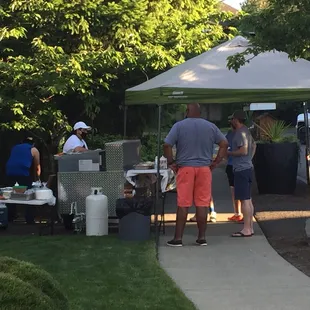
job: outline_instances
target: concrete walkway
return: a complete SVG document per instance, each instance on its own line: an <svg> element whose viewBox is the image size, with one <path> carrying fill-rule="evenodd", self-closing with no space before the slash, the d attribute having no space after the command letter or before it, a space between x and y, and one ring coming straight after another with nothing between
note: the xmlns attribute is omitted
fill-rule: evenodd
<svg viewBox="0 0 310 310"><path fill-rule="evenodd" d="M208 225L208 247L194 246L197 230L196 225L189 223L186 228L183 248L174 248L168 247L164 244L173 237L174 223L167 228L166 235L161 237L159 251L159 257L161 265L176 283L181 288L188 298L192 300L198 309L205 310L262 310L308 310L310 306L310 279L279 256L268 243L258 225L255 223L255 235L251 238L231 238L230 234L239 230L243 226L226 222L227 215L232 209L229 190L224 171L220 168L214 171L214 188L213 193L220 222ZM175 194L170 194L166 210L171 214L175 213Z"/></svg>

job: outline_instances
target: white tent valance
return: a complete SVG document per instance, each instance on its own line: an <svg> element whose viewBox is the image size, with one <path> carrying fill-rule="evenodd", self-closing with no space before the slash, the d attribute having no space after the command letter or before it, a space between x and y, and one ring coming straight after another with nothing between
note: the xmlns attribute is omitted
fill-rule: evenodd
<svg viewBox="0 0 310 310"><path fill-rule="evenodd" d="M310 62L300 58L295 62L289 60L286 53L274 51L263 53L255 57L248 63L241 67L237 73L227 68L227 57L245 51L249 45L248 40L241 36L237 37L218 46L171 69L145 82L126 91L126 105L149 104L169 104L194 102L205 103L226 103L241 102L248 103L299 100L310 100Z"/></svg>

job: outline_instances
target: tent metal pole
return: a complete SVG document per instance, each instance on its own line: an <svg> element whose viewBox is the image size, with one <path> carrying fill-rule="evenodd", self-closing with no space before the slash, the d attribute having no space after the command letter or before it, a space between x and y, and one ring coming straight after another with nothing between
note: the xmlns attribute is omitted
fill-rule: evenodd
<svg viewBox="0 0 310 310"><path fill-rule="evenodd" d="M127 111L128 107L124 105L123 108L123 113L124 111L123 116L124 117L123 122L124 127L123 130L124 130L123 133L123 138L125 141L127 134Z"/></svg>
<svg viewBox="0 0 310 310"><path fill-rule="evenodd" d="M154 210L155 216L155 228L156 248L156 253L158 259L158 251L159 235L158 214L158 208L160 197L159 193L160 189L160 159L162 151L161 150L161 122L162 106L158 104L158 118L157 139L157 162L156 183L156 191L155 206Z"/></svg>
<svg viewBox="0 0 310 310"><path fill-rule="evenodd" d="M304 112L305 130L306 145L305 154L306 165L307 181L308 186L310 183L310 177L309 164L310 156L309 158L310 153L310 149L309 132L309 128L308 109L308 104L307 102L303 102Z"/></svg>

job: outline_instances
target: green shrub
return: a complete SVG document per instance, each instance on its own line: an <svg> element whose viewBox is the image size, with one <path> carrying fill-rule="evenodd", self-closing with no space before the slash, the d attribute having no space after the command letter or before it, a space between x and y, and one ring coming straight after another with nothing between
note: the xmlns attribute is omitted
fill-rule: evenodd
<svg viewBox="0 0 310 310"><path fill-rule="evenodd" d="M253 124L257 127L264 133L263 139L257 142L260 143L277 143L294 142L298 142L297 136L293 135L289 135L289 136L285 135L286 130L291 126L286 125L284 121L275 121L275 122L268 124L264 127L262 127L255 123Z"/></svg>
<svg viewBox="0 0 310 310"><path fill-rule="evenodd" d="M57 281L53 279L51 275L42 269L32 264L27 262L21 261L8 257L0 257L0 272L10 274L27 283L35 288L41 292L53 301L56 306L57 310L68 310L68 300L64 295Z"/></svg>
<svg viewBox="0 0 310 310"><path fill-rule="evenodd" d="M141 148L141 160L144 161L154 161L156 156L157 156L157 135L155 135L149 134L142 137L141 140L142 147ZM160 148L161 153L162 155L162 150L164 142L165 141L161 141Z"/></svg>
<svg viewBox="0 0 310 310"><path fill-rule="evenodd" d="M57 310L56 304L46 295L41 292L41 291L30 284L9 273L4 273L0 272L0 308L3 310Z"/></svg>
<svg viewBox="0 0 310 310"><path fill-rule="evenodd" d="M157 135L155 134L148 134L143 136L140 140L141 140L141 160L144 161L154 161L154 160L157 155ZM96 134L88 139L87 142L89 149L99 149L97 148L103 149L105 143L122 140L124 138L120 135L112 135L106 134L102 135ZM160 146L161 150L161 154L162 152L163 141L161 141L161 145Z"/></svg>
<svg viewBox="0 0 310 310"><path fill-rule="evenodd" d="M97 135L89 136L87 139L87 144L90 150L91 149L103 149L105 143L116 141L123 140L123 136L119 135L115 135L105 134L101 135L99 134L95 134Z"/></svg>

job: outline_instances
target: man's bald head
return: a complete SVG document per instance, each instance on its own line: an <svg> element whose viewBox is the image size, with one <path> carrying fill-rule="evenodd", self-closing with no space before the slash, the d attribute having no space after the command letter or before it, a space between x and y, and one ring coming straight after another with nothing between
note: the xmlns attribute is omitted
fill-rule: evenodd
<svg viewBox="0 0 310 310"><path fill-rule="evenodd" d="M187 107L187 117L192 118L197 118L201 117L201 112L200 105L197 103L191 103L193 104L188 104Z"/></svg>

